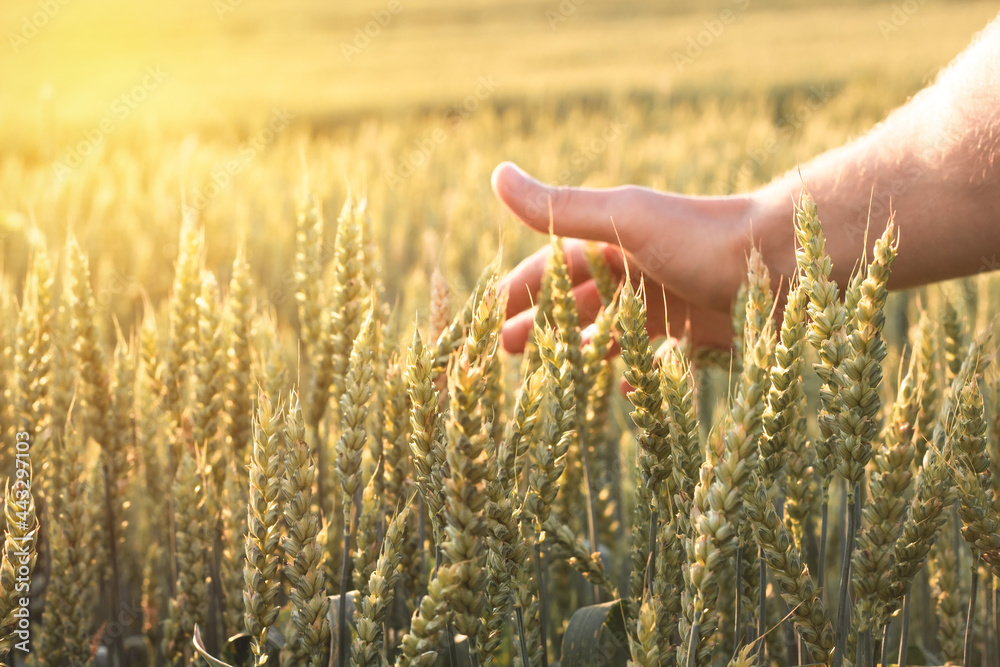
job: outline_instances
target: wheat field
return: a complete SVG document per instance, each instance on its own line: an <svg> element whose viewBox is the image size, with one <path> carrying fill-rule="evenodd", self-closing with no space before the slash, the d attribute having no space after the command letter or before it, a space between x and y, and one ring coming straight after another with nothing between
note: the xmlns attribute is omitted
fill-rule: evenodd
<svg viewBox="0 0 1000 667"><path fill-rule="evenodd" d="M119 0L16 2L0 8L6 38L0 160L0 478L5 482L0 587L0 652L6 665L101 666L217 665L676 667L775 665L1000 665L1000 382L991 327L1000 303L997 257L984 257L973 278L904 292L887 292L899 237L892 223L848 285L832 283L816 206L803 194L796 207L797 276L779 296L758 253L748 257L745 286L733 307L734 348L708 351L648 338L642 282L618 281L595 249L586 260L603 299L598 313L578 313L562 243L514 225L490 191L490 171L507 158L560 185L635 183L688 194L742 193L867 130L924 85L997 11L991 3L670 2L628 2L616 10L579 0L548 3L438 0L333 5L297 0L280 9L234 0L139 9ZM528 349L516 357L501 350L505 270L545 243L551 246ZM871 215L888 219L888 202L875 202Z"/></svg>

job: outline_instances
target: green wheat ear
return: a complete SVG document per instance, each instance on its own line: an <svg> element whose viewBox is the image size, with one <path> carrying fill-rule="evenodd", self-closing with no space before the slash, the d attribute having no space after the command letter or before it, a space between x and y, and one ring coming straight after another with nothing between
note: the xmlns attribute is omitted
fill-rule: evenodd
<svg viewBox="0 0 1000 667"><path fill-rule="evenodd" d="M33 653L44 658L48 664L84 664L90 657L91 639L90 616L98 596L99 571L96 565L92 523L95 519L88 511L84 488L85 481L81 459L83 447L77 435L70 435L68 444L60 436L54 440L52 450L51 493L47 496L50 549L52 564L46 599L63 601L50 606L43 617Z"/></svg>
<svg viewBox="0 0 1000 667"><path fill-rule="evenodd" d="M836 422L841 403L839 397L840 386L834 373L851 352L846 330L848 314L840 300L837 283L831 279L832 262L826 251L826 241L815 203L804 194L797 207L795 232L799 247L796 253L800 284L809 298L808 312L810 321L807 337L820 358L814 369L824 384L820 396L823 409L818 418L822 437L816 443L816 470L823 479L823 499L827 502L832 474L837 464L835 455L840 435Z"/></svg>
<svg viewBox="0 0 1000 667"><path fill-rule="evenodd" d="M779 338L775 350L774 364L769 371L770 381L766 407L762 419L764 435L760 442L760 460L758 464L758 472L770 489L785 463L790 440L799 436L796 430L799 415L803 413L801 402L804 398L803 376L806 329L806 308L808 297L800 283L796 283L787 296Z"/></svg>
<svg viewBox="0 0 1000 667"><path fill-rule="evenodd" d="M962 391L960 398L960 417L952 435L958 460L956 474L959 490L959 514L963 524L962 535L973 548L973 554L980 554L995 574L1000 571L1000 520L992 509L997 501L992 484L991 458L988 451L984 401L976 382L970 382Z"/></svg>
<svg viewBox="0 0 1000 667"><path fill-rule="evenodd" d="M199 336L195 357L195 366L198 379L193 407L192 438L198 447L205 447L214 470L216 485L221 486L223 478L222 452L222 442L219 438L225 406L226 390L226 371L225 336L220 310L218 286L214 276L207 271L202 274L202 290L197 300Z"/></svg>
<svg viewBox="0 0 1000 667"><path fill-rule="evenodd" d="M305 438L305 424L298 396L293 392L290 398L285 433L284 477L281 481L281 494L287 533L281 540L285 558L284 575L290 586L289 597L293 606L289 630L285 632L291 643L293 655L304 664L319 667L329 647L330 627L327 618L329 602L325 589L325 574L323 566L323 547L317 539L320 529L320 518L313 508L312 488L317 472Z"/></svg>
<svg viewBox="0 0 1000 667"><path fill-rule="evenodd" d="M435 384L432 351L424 345L418 330L415 330L409 350L405 375L411 407L410 416L411 431L409 442L416 485L427 508L435 543L440 544L443 540L444 521L443 514L444 502L442 490L435 480L440 474L440 469L445 464L444 448L439 445L438 430L438 409L439 395Z"/></svg>
<svg viewBox="0 0 1000 667"><path fill-rule="evenodd" d="M209 524L205 520L206 497L203 473L204 463L185 447L178 467L172 493L174 508L174 537L177 578L174 585L175 594L169 601L167 618L164 625L163 654L170 656L171 664L180 667L188 663L193 652L191 643L194 626L204 627L207 621L209 592L206 582L209 577L208 558L209 540Z"/></svg>
<svg viewBox="0 0 1000 667"><path fill-rule="evenodd" d="M228 374L225 389L226 438L227 450L232 452L241 467L246 460L252 437L253 387L251 377L251 353L250 336L254 313L253 298L254 285L244 247L241 243L237 250L230 282L224 323L225 331L228 341L225 347Z"/></svg>
<svg viewBox="0 0 1000 667"><path fill-rule="evenodd" d="M879 389L882 377L881 364L887 352L881 334L885 321L883 311L888 294L887 283L896 252L894 225L890 220L883 235L875 244L874 257L868 268L868 276L861 282L855 318L856 328L848 337L852 352L837 371L837 381L842 386L839 397L841 403L837 421L841 434L837 444L837 451L841 458L838 468L851 487L861 480L872 451L872 443L877 431L875 419L880 407Z"/></svg>
<svg viewBox="0 0 1000 667"><path fill-rule="evenodd" d="M361 604L360 615L357 621L358 632L352 648L354 664L360 667L380 667L383 663L381 659L385 640L382 629L386 614L393 601L397 583L401 574L398 568L403 558L403 543L406 524L410 511L408 506L404 506L389 523L380 555L366 585L368 592Z"/></svg>
<svg viewBox="0 0 1000 667"><path fill-rule="evenodd" d="M852 586L856 616L869 615L876 631L874 638L878 640L881 629L889 620L879 599L884 598L891 584L891 573L893 562L892 546L900 532L906 509L906 494L912 483L913 475L911 468L915 452L914 441L916 420L919 408L915 362L901 381L890 419L883 432L884 446L877 450L872 460L874 465L870 479L870 501L863 510L863 523L857 539L858 546L852 561Z"/></svg>
<svg viewBox="0 0 1000 667"><path fill-rule="evenodd" d="M330 362L330 394L334 407L333 415L337 421L343 419L341 403L345 394L351 387L348 377L355 339L364 328L364 291L361 229L363 212L355 201L349 198L345 202L339 218L333 262L333 287L328 306L329 319L328 344ZM316 424L323 413L319 412L315 417ZM325 373L319 376L326 383ZM313 400L319 400L322 396L316 396Z"/></svg>
<svg viewBox="0 0 1000 667"><path fill-rule="evenodd" d="M647 571L647 561L655 550L656 520L668 522L674 515L673 507L674 485L670 430L670 424L664 406L663 392L646 328L646 305L641 294L636 292L630 282L626 280L620 294L618 313L618 326L621 332L620 342L623 360L626 365L625 378L635 389L627 395L634 408L630 415L639 432L636 439L640 449L638 465L640 479L635 491L632 544L630 554L632 569L629 578L629 599L627 605L628 626L633 647L639 646L641 642L635 622L639 617L646 581L651 576Z"/></svg>
<svg viewBox="0 0 1000 667"><path fill-rule="evenodd" d="M312 357L320 351L324 329L323 319L325 315L322 289L323 216L320 202L312 192L307 189L296 199L296 249L294 275L296 288L295 297L299 322L300 336L304 344L306 356Z"/></svg>
<svg viewBox="0 0 1000 667"><path fill-rule="evenodd" d="M372 362L375 328L374 316L370 311L366 316L351 350L348 368L344 382L345 390L342 396L339 412L342 418L341 437L337 443L335 468L342 493L341 497L345 526L350 526L355 495L361 488L361 471L362 457L368 438L366 423L368 412L368 403L372 395L371 385L373 374Z"/></svg>
<svg viewBox="0 0 1000 667"><path fill-rule="evenodd" d="M201 276L204 247L204 233L192 218L185 217L180 232L180 249L169 312L169 346L165 352L166 360L164 371L164 406L170 413L176 426L181 424L181 416L190 403L190 373L195 360L198 336L198 313L197 300L201 292Z"/></svg>
<svg viewBox="0 0 1000 667"><path fill-rule="evenodd" d="M250 480L247 522L244 604L245 608L244 619L247 631L250 635L255 665L259 667L267 661L266 647L268 630L276 621L279 611L277 600L281 582L279 572L280 564L279 549L280 533L278 525L280 510L281 461L279 424L281 419L281 407L274 408L266 394L260 393L254 423L253 447L249 467Z"/></svg>

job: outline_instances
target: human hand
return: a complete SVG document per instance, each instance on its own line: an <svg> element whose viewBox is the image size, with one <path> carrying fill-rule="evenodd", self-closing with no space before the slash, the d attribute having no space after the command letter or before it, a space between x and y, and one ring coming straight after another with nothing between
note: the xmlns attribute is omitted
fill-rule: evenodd
<svg viewBox="0 0 1000 667"><path fill-rule="evenodd" d="M623 278L627 261L632 281L645 283L647 302L647 324L651 337L668 334L673 337L688 334L692 347L731 348L733 333L730 306L746 273L746 257L750 244L750 218L755 201L749 196L713 197L687 197L635 186L604 189L553 187L540 183L513 164L505 161L494 170L491 183L496 196L523 222L539 232L549 232L549 203L551 199L552 228L555 235L566 237L565 252L582 325L591 323L601 307L600 296L585 261L585 241L598 241L613 276ZM547 246L521 262L502 282L509 292L502 344L510 353L523 351L535 318L532 303L539 288L549 250Z"/></svg>

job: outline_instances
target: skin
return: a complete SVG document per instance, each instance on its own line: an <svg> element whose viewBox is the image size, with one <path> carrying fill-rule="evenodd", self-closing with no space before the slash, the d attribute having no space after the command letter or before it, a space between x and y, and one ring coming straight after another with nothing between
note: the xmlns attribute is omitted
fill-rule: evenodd
<svg viewBox="0 0 1000 667"><path fill-rule="evenodd" d="M549 201L554 234L567 238L565 247L582 322L592 321L601 303L583 255L585 240L598 241L613 272L623 278L627 262L633 282L644 281L648 295L664 293L664 299L648 299L650 335L688 336L693 346L728 348L732 340L731 305L746 272L746 259L753 244L760 248L777 290L795 275L794 206L804 188L815 199L825 231L835 279L842 286L863 255L866 227L869 253L891 215L899 231L899 250L889 288L902 289L1000 268L1000 86L1000 20L995 20L935 81L864 136L822 155L751 193L722 197L689 197L631 185L607 189L555 187L538 182L511 162L500 163L491 177L494 193L516 217L538 232L549 233ZM532 301L539 287L548 250L544 248L522 261L503 281L509 295L502 342L509 352L522 352L533 325Z"/></svg>

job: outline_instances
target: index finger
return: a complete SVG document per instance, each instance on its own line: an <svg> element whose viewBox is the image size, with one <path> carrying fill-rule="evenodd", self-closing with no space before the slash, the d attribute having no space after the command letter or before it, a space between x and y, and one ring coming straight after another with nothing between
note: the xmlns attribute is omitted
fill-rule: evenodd
<svg viewBox="0 0 1000 667"><path fill-rule="evenodd" d="M537 231L546 231L551 228L561 236L616 243L621 232L628 246L629 237L635 230L632 224L618 231L614 225L613 218L629 220L635 217L633 195L634 189L630 186L602 189L547 185L535 179L513 163L503 162L494 170L491 180L494 193L518 218Z"/></svg>

